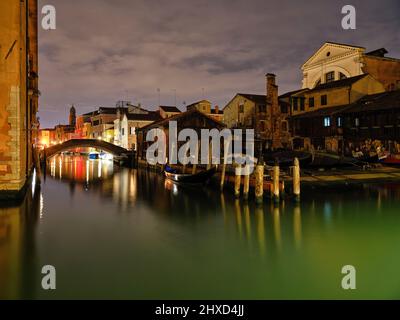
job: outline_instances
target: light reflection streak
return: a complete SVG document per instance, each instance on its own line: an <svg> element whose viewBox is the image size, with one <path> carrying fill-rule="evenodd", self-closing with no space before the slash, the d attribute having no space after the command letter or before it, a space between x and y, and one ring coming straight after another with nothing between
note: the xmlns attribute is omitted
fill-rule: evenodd
<svg viewBox="0 0 400 320"><path fill-rule="evenodd" d="M44 206L44 201L42 191L40 194L40 199L39 212L39 216L41 220L43 218Z"/></svg>
<svg viewBox="0 0 400 320"><path fill-rule="evenodd" d="M281 246L281 232L280 217L280 213L279 206L274 206L272 213L273 219L273 223L274 235L277 249L280 250Z"/></svg>
<svg viewBox="0 0 400 320"><path fill-rule="evenodd" d="M260 255L260 256L264 256L265 254L266 243L265 234L264 214L262 206L257 206L255 210L256 223L257 227L257 236Z"/></svg>
<svg viewBox="0 0 400 320"><path fill-rule="evenodd" d="M294 238L296 247L298 250L301 246L302 233L301 218L301 212L300 205L297 205L294 207L293 222Z"/></svg>
<svg viewBox="0 0 400 320"><path fill-rule="evenodd" d="M102 160L99 160L98 165L98 178L101 178L102 174Z"/></svg>

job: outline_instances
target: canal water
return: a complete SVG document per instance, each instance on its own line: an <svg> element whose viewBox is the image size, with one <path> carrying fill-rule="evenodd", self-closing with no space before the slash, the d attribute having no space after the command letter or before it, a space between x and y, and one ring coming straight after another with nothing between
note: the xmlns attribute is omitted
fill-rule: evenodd
<svg viewBox="0 0 400 320"><path fill-rule="evenodd" d="M381 184L303 189L302 200L298 206L288 199L276 207L267 202L261 207L235 199L229 191L223 194L216 190L204 187L178 187L155 173L114 167L111 161L91 160L78 156L56 156L51 162L39 188L31 188L23 204L3 206L0 210L0 298L67 299L71 298L132 299L290 299L327 298L341 299L368 298L400 298L400 184ZM41 287L43 265L53 265L56 269L56 290L45 291ZM356 290L344 290L341 286L342 275L341 270L344 265L353 265L356 269Z"/></svg>

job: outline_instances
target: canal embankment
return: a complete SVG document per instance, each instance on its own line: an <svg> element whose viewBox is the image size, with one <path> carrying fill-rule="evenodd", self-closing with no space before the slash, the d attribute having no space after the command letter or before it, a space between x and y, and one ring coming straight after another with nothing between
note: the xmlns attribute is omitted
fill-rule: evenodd
<svg viewBox="0 0 400 320"><path fill-rule="evenodd" d="M356 166L352 167L332 168L300 168L300 180L297 182L293 180L294 174L293 166L286 168L279 168L278 170L273 166L264 166L264 170L262 182L263 196L269 198L277 198L296 197L300 195L300 190L296 191L296 183L301 185L301 187L320 186L318 187L367 183L400 182L400 168L387 166L378 164L360 167ZM235 173L235 167L232 165L227 165L223 174L223 166L218 166L218 171L212 178L210 182L210 186L215 189L222 188L234 193L236 197L243 197L247 199L250 193L250 198L254 197L257 187L257 178L254 171L249 177L242 176L238 177ZM145 161L139 160L137 164L138 168L154 171L163 174L163 165L151 165ZM204 170L207 166L197 165L196 170ZM187 173L191 173L193 168L188 166L185 169ZM178 170L182 170L183 166L175 166Z"/></svg>

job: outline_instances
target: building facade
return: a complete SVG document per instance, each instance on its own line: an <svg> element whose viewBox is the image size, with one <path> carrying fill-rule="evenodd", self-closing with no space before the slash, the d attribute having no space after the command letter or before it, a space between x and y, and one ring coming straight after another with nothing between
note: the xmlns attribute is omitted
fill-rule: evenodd
<svg viewBox="0 0 400 320"><path fill-rule="evenodd" d="M23 1L3 0L0 4L0 53L1 57L0 62L0 190L0 196L11 197L20 197L32 174L35 162L34 146L38 141L38 129L39 125L36 117L39 93L38 86L38 50L37 25L38 21L37 0L27 0Z"/></svg>
<svg viewBox="0 0 400 320"><path fill-rule="evenodd" d="M274 74L266 74L266 95L238 93L227 103L223 110L223 122L228 128L253 129L255 130L256 150L287 148L290 147L290 139L288 117L290 114L290 105L289 103L290 97L282 97L278 96L278 87L276 84L276 78Z"/></svg>
<svg viewBox="0 0 400 320"><path fill-rule="evenodd" d="M137 151L137 134L139 129L156 121L162 119L158 112L148 112L147 114L139 113L123 113L121 120L118 119L114 121L114 136L115 134L114 144L118 145L124 148L129 150L133 150Z"/></svg>
<svg viewBox="0 0 400 320"><path fill-rule="evenodd" d="M114 121L117 117L117 108L109 107L100 107L99 109L93 112L90 118L91 122L91 131L90 138L95 139L100 139L109 142L114 142Z"/></svg>
<svg viewBox="0 0 400 320"><path fill-rule="evenodd" d="M148 148L153 142L146 141L146 136L150 129L159 129L163 131L167 140L166 143L166 148L167 156L169 153L169 139L170 135L169 128L170 121L175 121L177 125L177 134L183 129L188 128L195 130L198 137L201 137L201 129L211 129L215 128L221 130L226 127L222 123L213 119L197 109L198 108L192 108L192 109L169 118L163 119L138 129L138 155L139 159L146 160L146 152ZM186 143L185 141L180 141L177 146L178 150L182 145ZM201 149L199 146L198 153L199 155L201 153ZM176 150L171 152L178 152Z"/></svg>
<svg viewBox="0 0 400 320"><path fill-rule="evenodd" d="M384 48L365 53L365 48L327 42L302 65L303 75L303 89L287 94L290 98L291 108L290 123L293 147L297 149L320 149L335 153L350 154L369 139L378 141L387 147L392 144L397 144L397 111L395 110L398 105L395 101L398 96L400 77L400 59L384 57L387 52Z"/></svg>
<svg viewBox="0 0 400 320"><path fill-rule="evenodd" d="M168 118L176 115L182 112L176 107L174 106L159 106L159 113L162 118Z"/></svg>
<svg viewBox="0 0 400 320"><path fill-rule="evenodd" d="M216 121L222 122L223 121L223 117L224 115L222 109L221 111L217 105L214 109L211 106L211 102L207 100L200 100L202 101L198 101L186 106L186 110L188 111L196 109Z"/></svg>
<svg viewBox="0 0 400 320"><path fill-rule="evenodd" d="M46 148L56 143L56 132L55 128L45 128L39 130L38 139L38 147L42 149L42 148Z"/></svg>
<svg viewBox="0 0 400 320"><path fill-rule="evenodd" d="M91 134L91 117L92 113L86 113L76 117L76 123L75 130L78 137L82 139L89 139Z"/></svg>
<svg viewBox="0 0 400 320"><path fill-rule="evenodd" d="M303 74L302 87L311 89L321 84L365 74L368 74L383 84L386 91L400 89L400 59L385 57L387 50L382 48L369 52L363 47L331 42L325 42L301 67Z"/></svg>

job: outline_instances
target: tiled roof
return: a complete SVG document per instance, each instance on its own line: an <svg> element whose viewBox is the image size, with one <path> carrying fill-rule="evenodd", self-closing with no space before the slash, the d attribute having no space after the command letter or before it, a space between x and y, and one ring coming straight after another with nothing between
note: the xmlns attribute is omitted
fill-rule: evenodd
<svg viewBox="0 0 400 320"><path fill-rule="evenodd" d="M385 54L389 52L384 48L380 48L375 50L374 50L366 53L365 55L373 56L384 57Z"/></svg>
<svg viewBox="0 0 400 320"><path fill-rule="evenodd" d="M337 45L352 47L358 48L365 49L365 47L353 45L353 44L340 43L336 42L328 41L326 43Z"/></svg>
<svg viewBox="0 0 400 320"><path fill-rule="evenodd" d="M194 108L188 111L180 113L168 118L162 119L161 119L143 127L138 130L145 130L149 128L153 128L158 127L165 125L166 125L171 121L176 121L189 115L194 114L198 114L201 118L201 116L207 118L213 122L217 125L222 127L226 126L222 123L210 117Z"/></svg>
<svg viewBox="0 0 400 320"><path fill-rule="evenodd" d="M369 74L363 74L357 76L346 78L347 79L338 80L322 84L319 85L312 89L307 91L307 92L311 92L315 91L320 90L335 88L346 87L350 86L354 83L363 78L367 76Z"/></svg>
<svg viewBox="0 0 400 320"><path fill-rule="evenodd" d="M386 110L390 109L399 108L400 110L400 89L395 91L384 92L379 94L367 95L360 99L344 112L345 113L374 112L372 111Z"/></svg>
<svg viewBox="0 0 400 320"><path fill-rule="evenodd" d="M100 107L98 111L101 114L116 114L117 112L117 108L115 107ZM124 109L126 108L121 108Z"/></svg>
<svg viewBox="0 0 400 320"><path fill-rule="evenodd" d="M250 94L238 93L238 95L240 95L246 98L247 99L259 104L266 104L266 95Z"/></svg>
<svg viewBox="0 0 400 320"><path fill-rule="evenodd" d="M160 108L166 112L179 112L177 113L181 112L176 106L159 106Z"/></svg>
<svg viewBox="0 0 400 320"><path fill-rule="evenodd" d="M291 116L291 119L298 119L319 117L330 116L336 114L343 114L356 113L371 112L383 110L388 110L398 108L400 109L400 89L395 91L386 92L375 94L367 95L361 98L355 102L351 104L337 106L325 108L320 108L314 111L307 112L297 115Z"/></svg>
<svg viewBox="0 0 400 320"><path fill-rule="evenodd" d="M190 104L185 107L188 108L189 108L200 103L211 103L207 100L203 99L203 100L198 101Z"/></svg>
<svg viewBox="0 0 400 320"><path fill-rule="evenodd" d="M342 112L351 106L352 105L341 105L339 106L327 107L323 107L318 109L314 111L305 112L300 114L294 115L289 118L293 119L297 119L314 118L319 117L330 116Z"/></svg>
<svg viewBox="0 0 400 320"><path fill-rule="evenodd" d="M161 119L162 119L158 112L151 112L147 114L135 113L129 113L126 115L128 120L145 121L157 121Z"/></svg>
<svg viewBox="0 0 400 320"><path fill-rule="evenodd" d="M299 93L299 92L307 90L308 89L299 89L291 91L290 91L283 94L279 96L279 99L283 99L291 96L294 94Z"/></svg>

